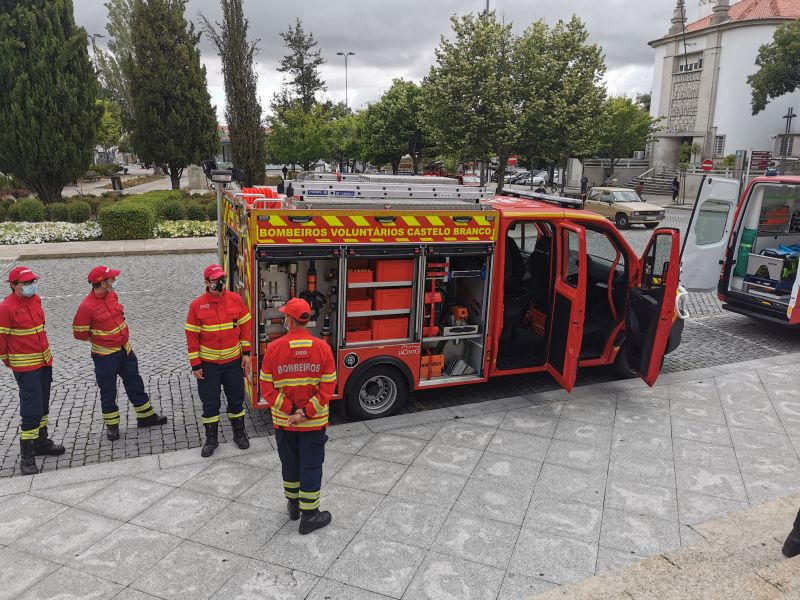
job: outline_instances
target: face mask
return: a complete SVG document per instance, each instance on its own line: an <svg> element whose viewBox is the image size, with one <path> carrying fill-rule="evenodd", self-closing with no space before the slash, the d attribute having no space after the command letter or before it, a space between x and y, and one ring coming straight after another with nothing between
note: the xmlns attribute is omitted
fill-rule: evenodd
<svg viewBox="0 0 800 600"><path fill-rule="evenodd" d="M115 281L111 283L110 286L112 290L116 290L118 287L118 281Z"/></svg>
<svg viewBox="0 0 800 600"><path fill-rule="evenodd" d="M37 288L37 284L34 283L23 286L21 292L23 296L27 297L31 297L35 295Z"/></svg>
<svg viewBox="0 0 800 600"><path fill-rule="evenodd" d="M216 280L210 285L210 289L217 292L223 292L226 282L224 277Z"/></svg>

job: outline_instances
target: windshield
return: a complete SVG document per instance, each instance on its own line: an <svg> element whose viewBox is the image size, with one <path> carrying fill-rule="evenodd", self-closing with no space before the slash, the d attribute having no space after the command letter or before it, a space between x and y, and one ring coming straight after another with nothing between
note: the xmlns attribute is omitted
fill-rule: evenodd
<svg viewBox="0 0 800 600"><path fill-rule="evenodd" d="M644 200L637 195L634 191L617 191L613 193L615 202L623 203L644 202Z"/></svg>

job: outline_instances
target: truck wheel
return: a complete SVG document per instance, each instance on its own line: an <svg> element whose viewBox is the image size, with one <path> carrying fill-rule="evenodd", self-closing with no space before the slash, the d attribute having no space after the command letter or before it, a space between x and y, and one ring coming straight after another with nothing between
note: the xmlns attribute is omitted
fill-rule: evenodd
<svg viewBox="0 0 800 600"><path fill-rule="evenodd" d="M654 229L660 224L658 223L646 223L645 226L648 229Z"/></svg>
<svg viewBox="0 0 800 600"><path fill-rule="evenodd" d="M632 369L628 362L626 349L624 343L618 352L613 365L615 371L620 379L632 379L639 376L637 372Z"/></svg>
<svg viewBox="0 0 800 600"><path fill-rule="evenodd" d="M406 403L409 393L408 381L398 369L388 366L377 366L368 369L356 379L348 394L346 401L349 413L355 417L363 420L380 418L389 416L395 413Z"/></svg>
<svg viewBox="0 0 800 600"><path fill-rule="evenodd" d="M628 216L624 213L618 213L615 217L615 223L618 229L627 229L629 226L629 221Z"/></svg>

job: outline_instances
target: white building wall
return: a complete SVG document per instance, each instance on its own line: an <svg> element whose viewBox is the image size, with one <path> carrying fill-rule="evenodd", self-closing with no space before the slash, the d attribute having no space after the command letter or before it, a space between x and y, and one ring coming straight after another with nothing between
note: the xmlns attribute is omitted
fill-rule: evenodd
<svg viewBox="0 0 800 600"><path fill-rule="evenodd" d="M755 60L760 46L772 41L775 25L752 25L727 29L722 33L720 69L714 116L716 135L726 135L724 154L732 154L737 150L772 150L774 143L772 136L785 130L785 120L781 118L790 106L794 107L796 113L800 113L800 90L771 101L765 110L756 116L752 116L751 101L751 90L746 78L757 71ZM793 130L800 129L796 121Z"/></svg>
<svg viewBox="0 0 800 600"><path fill-rule="evenodd" d="M650 113L652 117L656 118L663 114L661 107L662 101L662 86L664 71L664 63L667 52L667 45L661 45L655 49L653 84L651 94L651 102ZM669 102L668 98L664 100L666 106Z"/></svg>

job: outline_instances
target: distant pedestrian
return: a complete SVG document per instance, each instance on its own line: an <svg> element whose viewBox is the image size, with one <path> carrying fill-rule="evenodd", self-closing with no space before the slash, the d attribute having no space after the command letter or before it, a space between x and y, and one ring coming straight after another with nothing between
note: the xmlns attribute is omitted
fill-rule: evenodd
<svg viewBox="0 0 800 600"><path fill-rule="evenodd" d="M546 194L547 192L547 190L543 184L540 184L534 191L535 193L542 194Z"/></svg>
<svg viewBox="0 0 800 600"><path fill-rule="evenodd" d="M673 203L676 203L679 194L680 188L680 184L678 178L675 176L671 184L672 196Z"/></svg>
<svg viewBox="0 0 800 600"><path fill-rule="evenodd" d="M108 440L114 441L120 438L119 428L120 416L117 401L117 379L121 379L128 398L134 408L139 428L162 426L168 419L155 413L139 372L138 361L129 341L129 330L124 314L124 307L119 303L115 288L121 271L98 265L88 274L88 281L93 288L80 304L73 321L73 334L76 339L91 342L91 355L94 365L95 378L100 392L101 408Z"/></svg>
<svg viewBox="0 0 800 600"><path fill-rule="evenodd" d="M638 196L643 199L644 187L642 182L638 180L635 187L635 191Z"/></svg>
<svg viewBox="0 0 800 600"><path fill-rule="evenodd" d="M581 195L585 197L586 194L588 190L588 185L589 179L587 178L589 177L584 174L581 178L580 183Z"/></svg>
<svg viewBox="0 0 800 600"><path fill-rule="evenodd" d="M288 169L286 165L284 165L281 171L283 175L284 181L287 177L288 173Z"/></svg>
<svg viewBox="0 0 800 600"><path fill-rule="evenodd" d="M0 360L12 370L19 389L21 425L20 444L20 471L24 476L39 473L35 460L35 455L64 455L65 449L48 438L47 428L52 377L52 355L44 326L45 318L40 298L36 293L38 276L26 267L18 266L9 271L8 280L12 292L0 305Z"/></svg>
<svg viewBox="0 0 800 600"><path fill-rule="evenodd" d="M284 325L289 332L268 345L260 371L260 393L270 407L273 423L276 430L276 443L282 466L283 486L290 518L294 520L300 519L299 532L304 535L331 523L330 511L319 511L325 444L327 440L326 430L329 414L329 403L336 389L336 366L330 346L306 330L311 316L311 307L305 300L294 297L278 310L285 315Z"/></svg>

